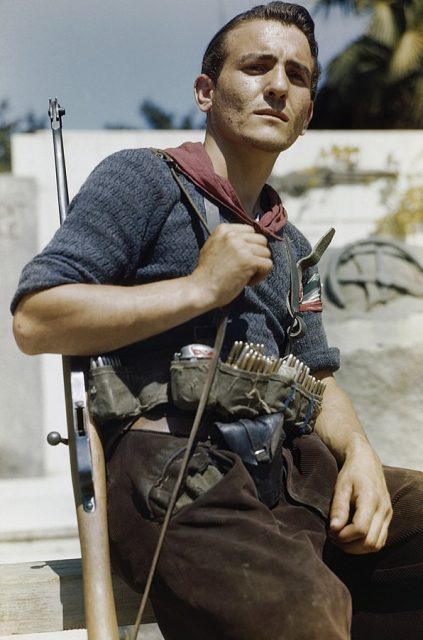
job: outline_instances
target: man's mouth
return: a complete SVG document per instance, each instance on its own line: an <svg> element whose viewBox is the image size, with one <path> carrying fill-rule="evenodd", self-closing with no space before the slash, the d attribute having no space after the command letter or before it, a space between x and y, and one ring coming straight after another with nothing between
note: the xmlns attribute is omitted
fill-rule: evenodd
<svg viewBox="0 0 423 640"><path fill-rule="evenodd" d="M264 109L260 110L254 111L255 115L264 116L269 116L280 120L286 123L289 119L287 115L283 112L270 109Z"/></svg>

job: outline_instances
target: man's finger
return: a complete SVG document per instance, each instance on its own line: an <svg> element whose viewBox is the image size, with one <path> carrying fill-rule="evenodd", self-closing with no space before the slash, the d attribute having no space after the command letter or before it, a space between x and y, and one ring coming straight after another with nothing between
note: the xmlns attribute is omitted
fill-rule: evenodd
<svg viewBox="0 0 423 640"><path fill-rule="evenodd" d="M376 550L379 550L383 548L383 547L386 543L388 535L389 525L390 521L385 521L385 522L380 532L379 537L376 544Z"/></svg>
<svg viewBox="0 0 423 640"><path fill-rule="evenodd" d="M374 552L380 550L386 542L389 524L390 524L390 518L389 513L382 509L380 509L375 515L373 519L367 536L364 541L364 545L369 552Z"/></svg>
<svg viewBox="0 0 423 640"><path fill-rule="evenodd" d="M346 553L354 555L362 555L376 552L383 548L386 542L388 533L389 521L385 521L380 529L378 524L374 526L379 530L379 535L375 543L371 533L365 538L352 539L347 541L341 541L340 536L334 539L334 544Z"/></svg>
<svg viewBox="0 0 423 640"><path fill-rule="evenodd" d="M330 528L331 532L336 533L343 529L349 520L351 499L352 493L352 488L350 484L344 483L341 482L341 478L339 475L332 502L330 516Z"/></svg>
<svg viewBox="0 0 423 640"><path fill-rule="evenodd" d="M362 538L366 538L369 532L376 514L377 506L374 500L366 498L358 498L354 506L355 507L355 511L353 515L352 522L339 533L340 538L343 541L352 541Z"/></svg>

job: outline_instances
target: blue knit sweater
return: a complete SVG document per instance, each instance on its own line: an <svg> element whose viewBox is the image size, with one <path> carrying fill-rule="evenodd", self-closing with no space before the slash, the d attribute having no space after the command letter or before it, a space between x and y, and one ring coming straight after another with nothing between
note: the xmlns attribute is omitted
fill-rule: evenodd
<svg viewBox="0 0 423 640"><path fill-rule="evenodd" d="M13 313L20 299L29 292L70 283L112 284L128 286L180 277L191 273L197 265L199 250L207 238L203 227L184 200L165 162L146 149L123 150L108 157L96 167L72 202L65 222L44 250L24 268L11 308ZM282 350L289 321L286 303L289 293L289 264L285 243L271 239L269 243L274 263L273 270L263 282L254 287L249 287L230 305L230 321L225 342L225 352L236 339L265 344L266 353L276 355ZM294 353L313 370L327 368L334 370L339 367L339 351L328 347L319 312L305 312L303 317L307 326L307 334L295 342ZM190 342L212 342L210 326L214 324L214 314L208 314L156 337L120 350L123 358L139 357L139 353L164 347L176 350ZM289 243L297 260L310 252L310 245L294 225L288 223L281 232ZM184 176L180 177L200 212L205 213L203 193ZM220 207L221 222L234 222L233 214ZM310 270L304 277L310 277Z"/></svg>

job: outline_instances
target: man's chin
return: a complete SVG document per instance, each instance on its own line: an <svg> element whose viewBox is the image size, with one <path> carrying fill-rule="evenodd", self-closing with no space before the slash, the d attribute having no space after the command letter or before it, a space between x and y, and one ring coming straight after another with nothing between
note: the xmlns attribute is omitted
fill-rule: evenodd
<svg viewBox="0 0 423 640"><path fill-rule="evenodd" d="M280 153L284 151L290 147L295 141L295 139L282 139L275 136L272 138L265 136L258 139L251 140L252 146L257 150L269 152L274 153Z"/></svg>
<svg viewBox="0 0 423 640"><path fill-rule="evenodd" d="M295 142L298 137L293 131L287 131L283 132L265 127L260 131L251 132L251 135L246 134L245 140L249 142L252 147L258 150L274 153L279 153L287 149Z"/></svg>

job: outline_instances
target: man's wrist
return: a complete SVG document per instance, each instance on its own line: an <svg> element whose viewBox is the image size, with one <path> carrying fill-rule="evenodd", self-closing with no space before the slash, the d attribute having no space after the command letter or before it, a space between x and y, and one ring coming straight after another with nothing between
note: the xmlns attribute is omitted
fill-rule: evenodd
<svg viewBox="0 0 423 640"><path fill-rule="evenodd" d="M209 283L205 283L197 277L195 272L192 273L184 278L185 299L187 305L195 311L194 315L196 316L207 312L220 306L214 287Z"/></svg>
<svg viewBox="0 0 423 640"><path fill-rule="evenodd" d="M373 449L365 433L360 431L352 431L349 435L348 439L341 454L341 461L343 465L347 460L352 459L357 456L358 457L362 457L364 451L369 450L374 454Z"/></svg>

